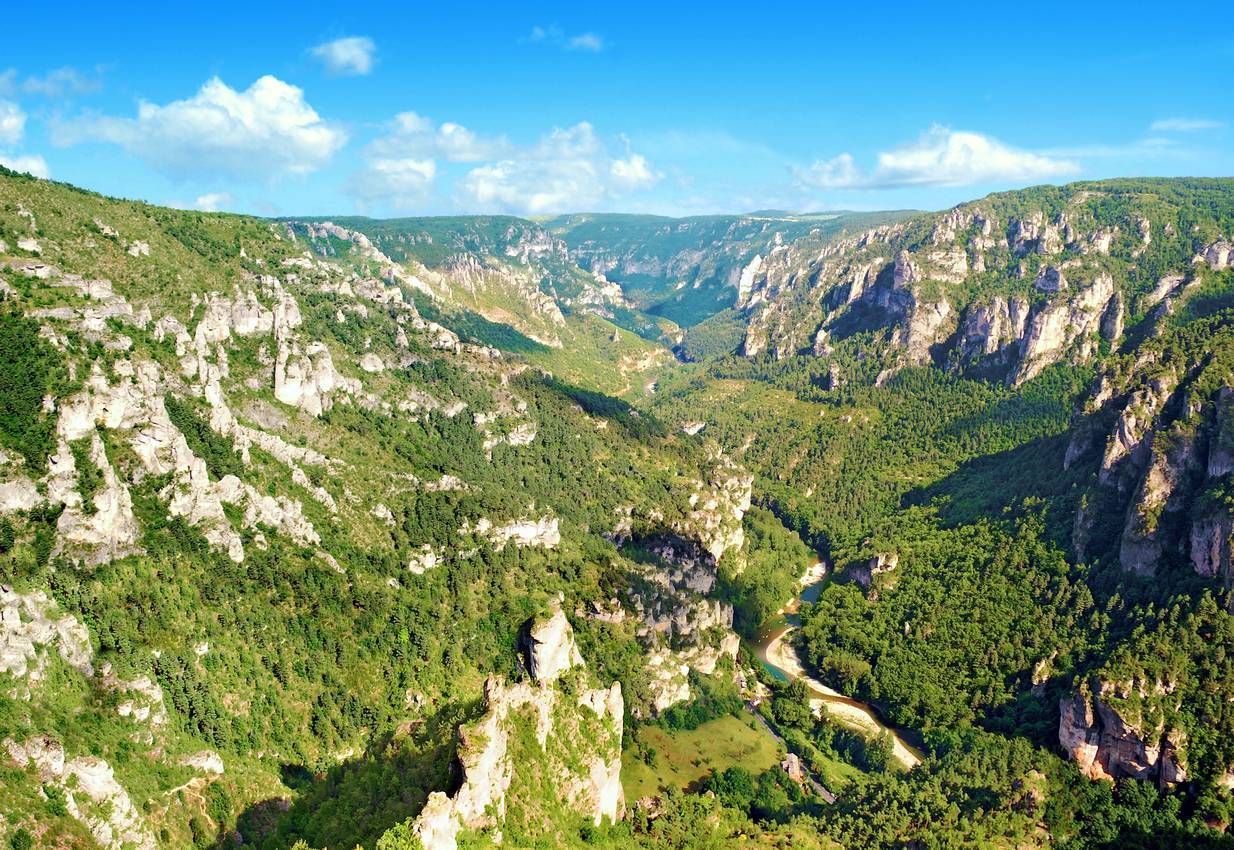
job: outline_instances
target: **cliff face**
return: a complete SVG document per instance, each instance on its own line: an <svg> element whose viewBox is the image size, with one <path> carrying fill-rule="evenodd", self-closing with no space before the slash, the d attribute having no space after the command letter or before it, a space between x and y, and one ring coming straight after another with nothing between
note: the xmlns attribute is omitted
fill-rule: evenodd
<svg viewBox="0 0 1234 850"><path fill-rule="evenodd" d="M1024 383L1055 362L1089 362L1104 343L1117 344L1123 337L1131 308L1168 313L1201 266L1219 270L1229 264L1227 242L1192 224L1185 208L1115 184L1093 185L998 195L941 213L923 215L832 241L820 247L790 242L775 246L744 268L737 305L747 324L742 350L748 357L767 353L779 360L802 352L824 357L843 352L843 342L859 333L872 334L881 351L884 377L905 366L933 362L962 373ZM1159 285L1145 289L1142 268L1168 268Z"/></svg>
<svg viewBox="0 0 1234 850"><path fill-rule="evenodd" d="M1137 778L1167 787L1186 780L1197 768L1227 770L1229 765L1189 764L1187 741L1223 722L1210 701L1216 683L1196 673L1222 655L1227 640L1201 624L1217 620L1220 592L1234 587L1231 548L1234 520L1232 417L1234 413L1234 332L1225 318L1178 324L1170 316L1191 309L1190 299L1207 283L1202 275L1190 286L1184 278L1163 281L1150 295L1155 308L1146 315L1149 332L1136 348L1106 362L1078 412L1063 464L1088 483L1074 523L1075 559L1116 566L1130 575L1151 578L1166 587L1195 586L1193 574L1210 581L1191 621L1152 617L1104 660L1104 665L1060 701L1059 744L1089 777L1109 779Z"/></svg>
<svg viewBox="0 0 1234 850"><path fill-rule="evenodd" d="M644 309L688 327L730 306L746 307L759 269L787 244L801 244L807 252L840 234L900 215L884 213L799 216L782 213L668 219L652 216L602 215L571 215L552 220L547 226L567 244L571 259L594 273L622 284L631 299Z"/></svg>
<svg viewBox="0 0 1234 850"><path fill-rule="evenodd" d="M559 606L528 625L530 643L524 660L533 681L508 684L495 675L486 681L481 719L459 730L458 766L462 779L453 796L434 791L412 828L426 850L453 850L463 833L488 832L498 836L509 817L528 824L561 808L583 815L597 825L606 818L614 822L625 815L624 795L620 780L624 705L619 682L601 689L586 687L586 675L569 623ZM557 684L564 675L576 678L569 691Z"/></svg>
<svg viewBox="0 0 1234 850"><path fill-rule="evenodd" d="M735 659L740 640L733 630L733 606L712 597L718 583L718 564L721 558L732 558L736 569L741 569L745 537L743 519L751 504L753 477L715 445L708 447L705 477L692 481L687 513L678 521L645 541L661 564L639 566L639 582L631 584L626 598L639 622L635 633L647 651L646 664L650 682L652 712L659 712L690 698L689 672L712 675L722 658Z"/></svg>
<svg viewBox="0 0 1234 850"><path fill-rule="evenodd" d="M1076 422L1063 465L1070 470L1090 464L1094 471L1075 522L1075 556L1081 560L1111 550L1126 571L1142 575L1159 574L1172 565L1231 585L1230 536L1234 503L1230 497L1232 405L1234 398L1234 365L1221 355L1231 336L1227 328L1217 327L1213 334L1192 338L1182 333L1163 333L1123 363L1115 362L1102 372ZM1115 540L1091 540L1096 521L1115 516L1122 518Z"/></svg>
<svg viewBox="0 0 1234 850"><path fill-rule="evenodd" d="M1137 696L1146 696L1144 683L1098 683L1091 690L1086 684L1076 692L1060 699L1059 744L1089 778L1115 780L1125 777L1155 782L1162 787L1170 787L1187 779L1184 755L1186 735L1179 728L1167 727L1165 719L1136 717L1128 709L1119 707L1132 690L1138 690ZM1158 697L1169 696L1169 686L1155 681L1146 689Z"/></svg>
<svg viewBox="0 0 1234 850"><path fill-rule="evenodd" d="M525 632L524 651L524 663L530 675L539 682L551 683L567 670L583 664L583 659L574 641L572 629L559 603L555 603L548 617L539 619L530 624Z"/></svg>

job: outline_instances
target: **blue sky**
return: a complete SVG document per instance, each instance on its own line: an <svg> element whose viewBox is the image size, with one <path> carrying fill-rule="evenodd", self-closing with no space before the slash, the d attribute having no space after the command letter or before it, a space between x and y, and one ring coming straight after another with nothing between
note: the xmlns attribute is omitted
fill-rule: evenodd
<svg viewBox="0 0 1234 850"><path fill-rule="evenodd" d="M1226 4L970 4L953 12L917 4L679 4L477 4L214 4L172 13L141 5L25 4L6 13L8 31L42 36L7 40L0 58L0 161L110 194L181 206L272 214L411 214L609 210L686 214L760 209L941 208L997 189L1116 175L1234 175L1234 38Z"/></svg>

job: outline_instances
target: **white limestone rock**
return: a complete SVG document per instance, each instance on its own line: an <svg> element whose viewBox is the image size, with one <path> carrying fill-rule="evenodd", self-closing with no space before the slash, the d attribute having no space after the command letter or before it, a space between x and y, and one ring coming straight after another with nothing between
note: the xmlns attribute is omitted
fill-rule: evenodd
<svg viewBox="0 0 1234 850"><path fill-rule="evenodd" d="M0 483L0 514L31 510L43 501L34 482L24 476L19 476Z"/></svg>
<svg viewBox="0 0 1234 850"><path fill-rule="evenodd" d="M539 683L551 683L565 671L576 666L582 666L584 662L575 642L571 626L562 609L559 602L555 602L548 616L537 619L529 625L525 638L524 659L528 672Z"/></svg>
<svg viewBox="0 0 1234 850"><path fill-rule="evenodd" d="M212 750L203 750L183 757L177 762L183 766L188 767L203 773L215 775L224 775L225 767L223 760L219 754Z"/></svg>
<svg viewBox="0 0 1234 850"><path fill-rule="evenodd" d="M459 730L458 760L463 781L453 796L434 791L412 827L425 850L455 850L461 831L488 831L495 841L511 806L521 802L509 796L517 771L529 768L515 758L512 749L521 743L515 733L515 724L534 722L535 744L544 754L536 760L547 766L547 775L538 772L533 779L546 785L540 788L599 825L605 817L615 822L624 815L624 795L620 781L622 724L624 707L620 685L584 691L574 704L551 684L522 683L509 685L492 675L485 684L485 714L476 722Z"/></svg>
<svg viewBox="0 0 1234 850"><path fill-rule="evenodd" d="M102 440L97 432L91 432L90 460L102 474L102 486L92 497L93 512L87 510L75 488L78 472L69 444L62 439L51 467L63 482L65 475L72 475L72 484L56 489L65 506L57 522L57 539L53 556L63 555L77 562L92 566L122 558L141 551L137 544L141 536L141 530L133 514L131 496L127 485L119 479L107 458Z"/></svg>
<svg viewBox="0 0 1234 850"><path fill-rule="evenodd" d="M1079 359L1086 359L1094 353L1095 347L1092 338L1097 335L1108 305L1115 293L1114 282L1108 274L1101 273L1091 283L1068 298L1053 300L1032 317L1021 347L1020 365L1013 376L1013 383L1019 384L1031 379L1072 349Z"/></svg>
<svg viewBox="0 0 1234 850"><path fill-rule="evenodd" d="M22 595L9 587L0 584L0 672L7 672L19 679L29 677L37 680L43 667L42 654L54 647L64 661L87 677L93 675L93 650L86 627L70 614L59 614L57 607L44 591L32 591Z"/></svg>
<svg viewBox="0 0 1234 850"><path fill-rule="evenodd" d="M84 755L67 761L62 744L48 736L37 736L22 743L6 738L4 744L11 758L21 767L34 764L44 782L53 783L64 790L69 814L85 826L97 844L109 850L157 850L158 845L151 830L133 804L127 792L115 778L112 768L104 759Z"/></svg>

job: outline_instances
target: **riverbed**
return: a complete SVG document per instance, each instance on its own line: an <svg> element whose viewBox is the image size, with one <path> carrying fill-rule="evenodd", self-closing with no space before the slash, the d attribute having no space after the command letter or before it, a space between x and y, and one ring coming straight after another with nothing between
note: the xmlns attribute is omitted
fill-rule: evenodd
<svg viewBox="0 0 1234 850"><path fill-rule="evenodd" d="M787 602L772 622L765 626L757 645L759 658L773 675L784 680L802 680L810 690L812 707L817 714L825 710L835 721L868 737L880 735L885 731L891 733L893 740L893 758L909 770L919 764L923 756L922 752L905 740L898 730L882 721L875 710L865 703L842 694L819 681L806 672L789 638L800 623L797 614L801 601L814 602L821 591L826 571L825 564L816 559L801 578L802 593Z"/></svg>

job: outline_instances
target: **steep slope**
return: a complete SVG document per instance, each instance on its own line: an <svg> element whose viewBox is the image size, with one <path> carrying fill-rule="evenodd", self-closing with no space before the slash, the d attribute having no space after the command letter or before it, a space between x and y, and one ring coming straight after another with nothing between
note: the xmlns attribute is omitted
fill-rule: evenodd
<svg viewBox="0 0 1234 850"><path fill-rule="evenodd" d="M875 351L881 380L906 365L936 363L961 373L1023 383L1054 362L1086 362L1103 346L1118 345L1126 331L1189 278L1195 260L1227 265L1234 189L1230 180L1147 180L1073 184L996 195L937 214L920 215L835 242L816 253L790 243L781 245L761 263L737 303L748 323L742 350L749 357L767 352L779 360L803 352L836 359L845 377L860 376L872 368L849 365L859 349L867 359Z"/></svg>
<svg viewBox="0 0 1234 850"><path fill-rule="evenodd" d="M458 311L480 317L484 327L475 328L503 349L514 350L571 381L616 394L637 395L672 358L666 348L679 338L675 324L643 314L628 301L619 285L579 268L569 257L565 244L531 221L509 217L451 217L381 220L344 217L336 220L287 221L288 235L305 241L317 255L361 262L382 278L407 284L423 312Z"/></svg>
<svg viewBox="0 0 1234 850"><path fill-rule="evenodd" d="M175 847L220 838L239 825L246 836L280 846L300 836L351 847L418 813L433 792L448 790L458 724L475 721L523 686L483 687L488 674L516 675L512 646L525 619L561 593L587 647L603 647L598 676L624 685L593 712L619 734L625 707L644 717L690 695L685 669L715 671L719 654L733 655L732 611L714 598L715 560L743 548L740 529L750 483L730 460L700 439L673 434L618 400L560 382L514 353L460 335L417 309L418 286L350 233L329 235L351 247L329 260L308 250L302 234L282 223L159 209L0 172L1 399L0 444L1 715L5 822L55 840ZM324 817L325 771L364 777L389 756L400 780L350 817ZM647 562L644 542L662 539L699 554ZM614 750L589 731L570 746L571 757ZM681 673L670 694L659 685L665 658ZM557 813L519 810L529 830ZM603 806L613 817L611 782Z"/></svg>
<svg viewBox="0 0 1234 850"><path fill-rule="evenodd" d="M1109 846L1122 830L1151 828L1186 847L1229 844L1217 829L1234 818L1234 647L1231 462L1234 181L1111 181L996 195L941 213L868 221L764 215L680 221L577 216L542 225L511 218L268 220L157 209L0 171L0 837L41 846L381 847L526 846ZM793 646L814 677L898 727L927 757L900 775L882 745L811 713L810 693L770 677L740 648L796 594L812 548L825 557L826 580L810 589ZM691 328L742 334L744 357L719 340L704 362L673 362L664 346L615 327L646 320L682 278L739 301ZM758 776L697 742L745 722L781 750ZM689 787L623 801L622 748L653 774L666 758L695 767ZM653 728L674 753L656 753L636 731Z"/></svg>
<svg viewBox="0 0 1234 850"><path fill-rule="evenodd" d="M1089 471L1086 489L1075 514L1072 539L1075 558L1097 560L1130 595L1141 581L1152 583L1163 610L1141 612L1134 631L1115 640L1108 656L1099 660L1060 701L1059 743L1089 776L1117 778L1128 776L1172 786L1190 779L1234 785L1234 750L1226 744L1232 726L1223 704L1229 675L1224 658L1229 639L1227 618L1216 607L1219 598L1229 611L1234 577L1230 556L1234 501L1230 496L1231 401L1234 397L1234 339L1230 304L1234 302L1234 275L1217 256L1206 254L1189 277L1154 310L1146 339L1131 352L1108 360L1079 412L1063 463L1066 468Z"/></svg>
<svg viewBox="0 0 1234 850"><path fill-rule="evenodd" d="M891 720L933 734L973 725L1026 737L1075 761L1089 778L1140 778L1221 812L1234 760L1229 746L1230 530L1228 439L1234 287L1229 241L1234 225L1234 182L1227 180L1147 180L1092 183L1003 194L880 228L812 256L787 242L761 266L744 309L746 357L687 367L663 383L651 406L662 420L709 434L755 475L755 502L770 508L831 557L837 577L803 613L800 650L822 679L843 693L879 704Z"/></svg>
<svg viewBox="0 0 1234 850"><path fill-rule="evenodd" d="M682 218L612 214L583 214L564 216L547 221L544 226L567 245L570 257L584 268L620 284L627 297L646 312L667 317L683 327L690 327L732 306L768 251L779 244L802 241L814 243L907 215L903 213L827 213L800 215L770 211L738 216L705 216Z"/></svg>

